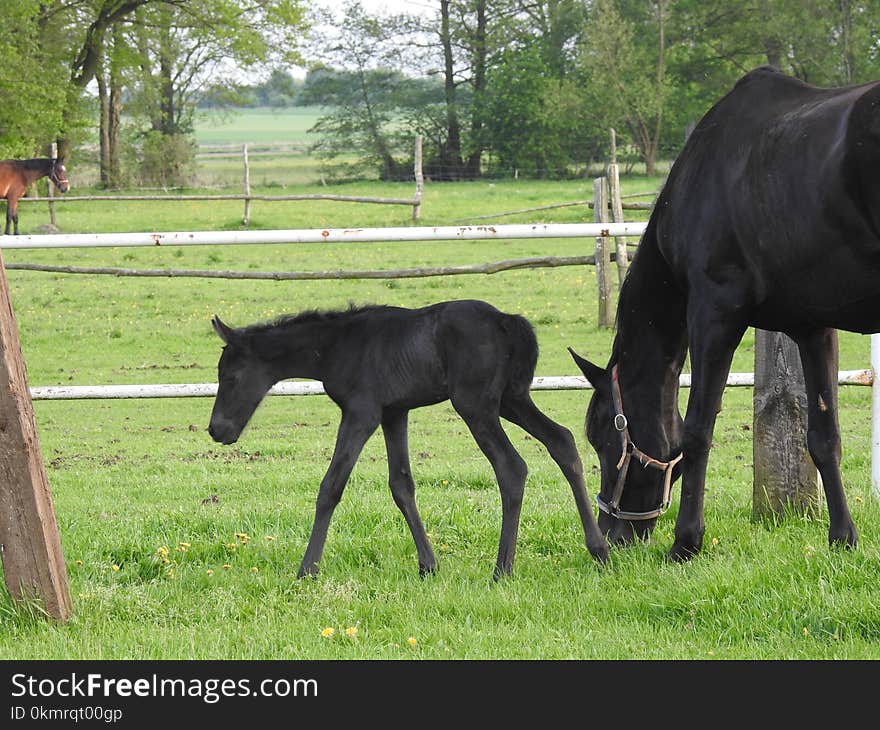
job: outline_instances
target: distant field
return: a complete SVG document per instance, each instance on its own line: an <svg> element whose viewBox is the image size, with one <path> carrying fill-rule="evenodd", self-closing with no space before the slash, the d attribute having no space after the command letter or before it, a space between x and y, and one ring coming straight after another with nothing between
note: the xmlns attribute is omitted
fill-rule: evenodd
<svg viewBox="0 0 880 730"><path fill-rule="evenodd" d="M280 142L291 143L310 143L315 141L314 135L309 135L308 131L322 114L321 107L309 106L280 109L266 108L243 109L228 113L220 113L209 111L201 111L196 115L195 126L196 137L199 145Z"/></svg>

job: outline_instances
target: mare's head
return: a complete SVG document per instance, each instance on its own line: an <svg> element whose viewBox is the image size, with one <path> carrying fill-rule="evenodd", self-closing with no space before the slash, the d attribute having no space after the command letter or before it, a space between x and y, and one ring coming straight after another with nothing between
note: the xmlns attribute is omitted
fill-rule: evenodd
<svg viewBox="0 0 880 730"><path fill-rule="evenodd" d="M582 358L569 348L571 355L594 389L587 412L585 427L587 440L596 452L600 462L601 484L596 500L599 506L598 525L612 544L624 545L639 539L647 539L653 530L657 519L668 507L671 484L679 476L680 448L660 444L666 431L656 413L653 422L643 414L633 428L625 415L637 410L632 404L624 411L615 369L604 369Z"/></svg>
<svg viewBox="0 0 880 730"><path fill-rule="evenodd" d="M59 158L50 160L50 170L48 176L57 189L62 193L66 193L70 188L65 165L63 164L63 160Z"/></svg>
<svg viewBox="0 0 880 730"><path fill-rule="evenodd" d="M232 444L237 440L258 406L275 381L266 363L254 352L253 339L246 331L229 327L216 316L212 320L213 328L225 344L218 363L218 389L208 430L213 440L225 444Z"/></svg>

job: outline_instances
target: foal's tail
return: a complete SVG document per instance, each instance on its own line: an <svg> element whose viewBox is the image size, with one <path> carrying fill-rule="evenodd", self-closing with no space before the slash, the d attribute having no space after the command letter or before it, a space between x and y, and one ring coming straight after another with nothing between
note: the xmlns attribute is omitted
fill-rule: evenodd
<svg viewBox="0 0 880 730"><path fill-rule="evenodd" d="M509 378L504 392L518 395L526 392L530 389L537 363L539 350L537 339L531 324L527 319L519 315L508 315L505 319L503 325L511 341Z"/></svg>

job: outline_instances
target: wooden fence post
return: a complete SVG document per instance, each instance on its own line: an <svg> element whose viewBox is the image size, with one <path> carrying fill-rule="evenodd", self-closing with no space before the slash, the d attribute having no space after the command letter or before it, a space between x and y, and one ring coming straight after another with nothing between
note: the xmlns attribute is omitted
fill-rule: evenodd
<svg viewBox="0 0 880 730"><path fill-rule="evenodd" d="M415 138L414 163L414 174L416 186L412 217L413 220L419 220L420 216L421 201L424 183L423 178L422 147L422 135L417 134Z"/></svg>
<svg viewBox="0 0 880 730"><path fill-rule="evenodd" d="M609 327L613 321L612 292L610 253L610 241L608 237L602 236L596 236L595 265L598 289L598 327L603 328ZM594 178L593 190L594 218L595 223L608 223L608 189L606 177Z"/></svg>
<svg viewBox="0 0 880 730"><path fill-rule="evenodd" d="M781 333L755 329L755 363L753 451L753 518L758 519L780 515L788 508L800 514L811 513L819 506L819 494L816 468L809 454L806 441L807 425L807 401L802 367L797 346L791 339ZM837 362L837 336L834 332L835 366ZM837 401L837 385L835 380L833 400Z"/></svg>
<svg viewBox="0 0 880 730"><path fill-rule="evenodd" d="M608 165L607 175L610 195L612 221L618 223L625 222L624 219L619 174L619 167L615 162ZM626 238L618 235L615 239L615 255L617 267L619 284L623 283L629 265Z"/></svg>
<svg viewBox="0 0 880 730"><path fill-rule="evenodd" d="M51 199L48 204L50 220L53 229L57 228L56 213L54 202ZM51 181L47 181L47 197L50 199L54 197L54 185ZM57 142L52 142L50 154L52 159L57 159Z"/></svg>
<svg viewBox="0 0 880 730"><path fill-rule="evenodd" d="M57 620L66 621L72 612L67 575L49 486L43 464L17 326L10 299L5 269L0 254L0 553L5 581L10 593L15 599L38 598L47 614Z"/></svg>
<svg viewBox="0 0 880 730"><path fill-rule="evenodd" d="M251 201L249 197L251 193L249 175L249 169L248 148L245 142L242 149L244 172L244 192L245 196L244 207L243 225L248 227L250 216L250 207Z"/></svg>

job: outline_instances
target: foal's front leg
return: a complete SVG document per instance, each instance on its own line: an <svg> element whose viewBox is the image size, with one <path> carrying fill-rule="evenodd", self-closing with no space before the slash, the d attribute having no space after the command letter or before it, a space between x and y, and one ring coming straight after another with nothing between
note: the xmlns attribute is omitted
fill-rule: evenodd
<svg viewBox="0 0 880 730"><path fill-rule="evenodd" d="M308 545L298 573L298 578L317 575L325 543L329 525L334 509L340 500L345 486L353 468L366 442L378 426L379 420L378 416L372 413L353 411L343 411L342 419L338 430L334 453L327 471L321 483L317 499L315 519Z"/></svg>

